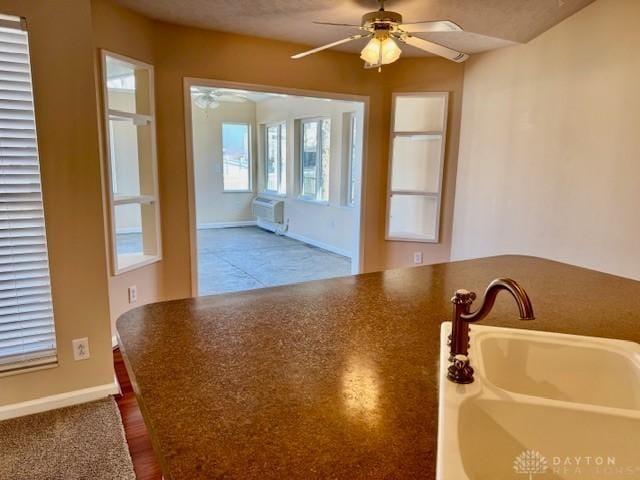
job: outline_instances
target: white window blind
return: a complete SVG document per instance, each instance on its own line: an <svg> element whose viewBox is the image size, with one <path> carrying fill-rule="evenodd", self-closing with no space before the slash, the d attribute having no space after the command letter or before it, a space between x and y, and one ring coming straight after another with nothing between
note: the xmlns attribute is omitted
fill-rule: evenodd
<svg viewBox="0 0 640 480"><path fill-rule="evenodd" d="M49 271L36 136L27 32L23 28L23 24L19 18L0 15L0 373L56 361L56 350Z"/></svg>

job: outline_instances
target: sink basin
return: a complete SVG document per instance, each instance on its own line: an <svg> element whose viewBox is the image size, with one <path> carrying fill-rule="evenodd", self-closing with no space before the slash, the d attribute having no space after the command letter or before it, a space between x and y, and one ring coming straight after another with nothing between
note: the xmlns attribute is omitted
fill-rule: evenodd
<svg viewBox="0 0 640 480"><path fill-rule="evenodd" d="M628 409L640 410L640 356L637 345L631 342L564 335L542 332L531 332L508 329L487 330L480 327L472 327L472 340L477 346L475 363L477 371L485 377L487 381L504 390L551 399Z"/></svg>
<svg viewBox="0 0 640 480"><path fill-rule="evenodd" d="M540 479L600 479L608 477L605 468L638 466L637 475L623 478L640 478L640 459L638 455L638 440L640 428L640 419L627 415L609 415L604 413L530 403L521 403L492 400L471 399L460 404L459 431L461 456L465 472L470 479L497 479L524 478L514 470L514 460L524 452L539 452L546 461L547 469L539 468ZM581 465L576 465L578 457ZM530 472L535 473L535 465ZM580 467L579 476L576 467Z"/></svg>
<svg viewBox="0 0 640 480"><path fill-rule="evenodd" d="M533 479L565 479L640 478L640 456L637 449L640 444L640 345L624 341L475 325L471 325L469 359L475 370L475 382L465 385L452 384L446 377L449 351L447 340L451 330L451 322L445 322L441 329L440 384L437 476L438 480Z"/></svg>

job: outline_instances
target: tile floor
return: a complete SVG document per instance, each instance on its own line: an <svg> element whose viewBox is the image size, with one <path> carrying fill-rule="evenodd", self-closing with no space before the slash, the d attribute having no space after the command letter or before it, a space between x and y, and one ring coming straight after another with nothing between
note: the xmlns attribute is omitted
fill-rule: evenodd
<svg viewBox="0 0 640 480"><path fill-rule="evenodd" d="M256 227L235 228L198 230L199 276L200 295L204 295L252 289L348 275L351 275L351 260L347 258L287 237L279 236ZM133 252L140 249L141 238L137 233L118 235L118 253Z"/></svg>

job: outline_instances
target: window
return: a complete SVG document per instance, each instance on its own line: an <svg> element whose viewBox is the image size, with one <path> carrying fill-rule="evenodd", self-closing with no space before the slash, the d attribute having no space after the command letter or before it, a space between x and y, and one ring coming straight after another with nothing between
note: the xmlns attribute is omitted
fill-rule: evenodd
<svg viewBox="0 0 640 480"><path fill-rule="evenodd" d="M278 124L273 124L265 126L265 136L266 140L265 151L265 191L271 193L282 194L286 194L286 126L283 122Z"/></svg>
<svg viewBox="0 0 640 480"><path fill-rule="evenodd" d="M347 199L347 204L351 206L355 205L357 190L358 166L357 120L356 113L349 113L349 121L347 125L348 129L348 142L347 146L348 150L348 176Z"/></svg>
<svg viewBox="0 0 640 480"><path fill-rule="evenodd" d="M0 15L0 76L2 85L0 89L0 372L18 371L24 368L56 362L56 347L47 248L35 123L28 42L28 36L19 17Z"/></svg>
<svg viewBox="0 0 640 480"><path fill-rule="evenodd" d="M300 170L300 196L305 199L324 202L329 202L329 172L330 150L330 139L331 123L329 119L314 119L312 120L302 120L301 125Z"/></svg>
<svg viewBox="0 0 640 480"><path fill-rule="evenodd" d="M439 241L439 226L448 98L448 93L417 93L413 94L393 94L392 130L388 200L387 238L393 240L415 241L435 243Z"/></svg>
<svg viewBox="0 0 640 480"><path fill-rule="evenodd" d="M246 192L251 190L250 157L250 127L248 124L222 123L222 147L223 169L223 187L224 191Z"/></svg>
<svg viewBox="0 0 640 480"><path fill-rule="evenodd" d="M107 165L110 204L112 245L113 273L117 274L159 260L161 256L155 134L155 119L153 85L153 66L111 53L102 51L103 63L104 101L108 160Z"/></svg>

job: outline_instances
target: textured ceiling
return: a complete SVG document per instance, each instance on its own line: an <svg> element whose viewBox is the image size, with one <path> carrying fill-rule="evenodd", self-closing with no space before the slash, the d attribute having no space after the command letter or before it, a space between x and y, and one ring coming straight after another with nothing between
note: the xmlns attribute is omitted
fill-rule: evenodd
<svg viewBox="0 0 640 480"><path fill-rule="evenodd" d="M349 28L313 25L313 21L359 24L362 14L377 9L377 0L116 0L116 2L152 18L172 23L288 41L313 46L320 45L344 38L358 32ZM460 24L465 31L476 33L444 33L418 34L424 38L470 54L509 45L513 42L527 42L595 0L387 0L386 9L402 13L405 22L448 19ZM357 53L363 46L363 41L355 41L335 48L342 51ZM424 56L423 52L406 45L404 56Z"/></svg>

